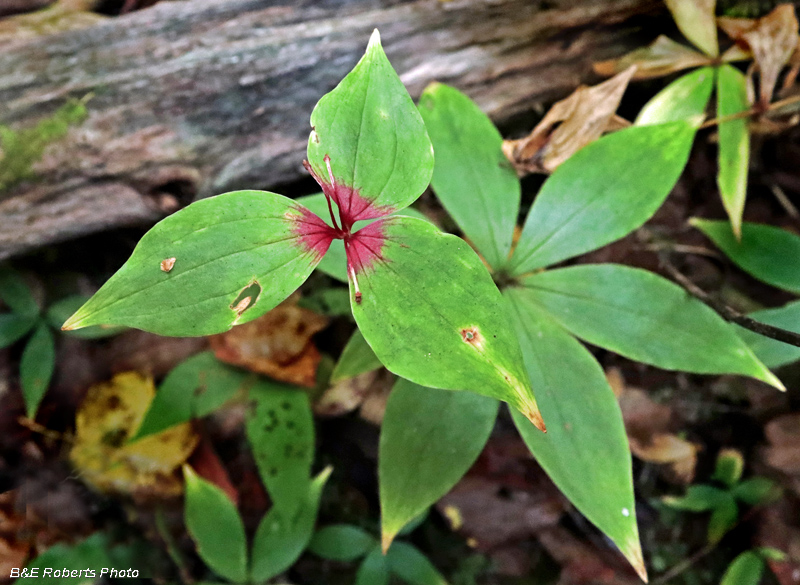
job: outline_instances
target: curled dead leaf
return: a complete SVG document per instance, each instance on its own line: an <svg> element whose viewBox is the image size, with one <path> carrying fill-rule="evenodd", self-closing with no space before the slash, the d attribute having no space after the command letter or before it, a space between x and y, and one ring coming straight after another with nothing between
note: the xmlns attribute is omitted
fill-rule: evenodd
<svg viewBox="0 0 800 585"><path fill-rule="evenodd" d="M322 357L312 342L312 336L326 327L329 322L328 318L296 305L298 296L293 296L260 318L236 327L227 332L210 337L211 347L219 360L271 377L277 380L307 387L314 387L316 383L316 370Z"/></svg>
<svg viewBox="0 0 800 585"><path fill-rule="evenodd" d="M712 58L682 44L676 42L661 34L650 46L634 50L620 58L594 63L593 67L596 73L603 76L610 76L626 70L632 66L636 66L637 70L633 76L635 80L646 79L664 76L679 71L690 68L703 66L712 64Z"/></svg>
<svg viewBox="0 0 800 585"><path fill-rule="evenodd" d="M132 443L127 442L139 427L155 395L154 379L136 372L126 372L117 375L111 380L91 387L77 413L74 444L70 452L70 460L79 471L82 478L100 491L133 494L140 496L168 497L180 494L182 490L182 481L174 472L191 454L198 440L189 424L182 424Z"/></svg>
<svg viewBox="0 0 800 585"><path fill-rule="evenodd" d="M718 19L719 26L741 47L748 49L754 57L756 67L760 73L759 94L760 103L765 107L771 100L780 71L788 64L800 41L798 34L798 22L793 4L780 4L770 13L759 19L739 19L722 17Z"/></svg>
<svg viewBox="0 0 800 585"><path fill-rule="evenodd" d="M377 425L381 424L385 410L390 390L395 380L393 376L383 369L378 369L339 381L326 390L322 396L313 404L314 413L321 416L340 416L360 408L360 416L364 419Z"/></svg>
<svg viewBox="0 0 800 585"><path fill-rule="evenodd" d="M615 113L629 82L636 70L634 65L610 79L593 87L581 86L567 98L556 103L527 137L517 140L508 140L503 142L503 152L520 175L537 172L549 174L576 152L599 137L610 128L617 129L628 124L620 118L615 118Z"/></svg>

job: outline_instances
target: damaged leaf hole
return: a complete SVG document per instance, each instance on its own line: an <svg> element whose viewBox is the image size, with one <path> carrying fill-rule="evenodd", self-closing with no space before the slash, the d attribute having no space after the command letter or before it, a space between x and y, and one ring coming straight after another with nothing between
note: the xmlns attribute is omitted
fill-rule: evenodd
<svg viewBox="0 0 800 585"><path fill-rule="evenodd" d="M473 326L461 329L460 333L461 337L464 342L479 348L483 346L483 338L478 329L478 328Z"/></svg>
<svg viewBox="0 0 800 585"><path fill-rule="evenodd" d="M230 308L237 314L237 318L256 303L260 294L261 294L262 288L256 280L253 280L250 284L245 287L231 304Z"/></svg>

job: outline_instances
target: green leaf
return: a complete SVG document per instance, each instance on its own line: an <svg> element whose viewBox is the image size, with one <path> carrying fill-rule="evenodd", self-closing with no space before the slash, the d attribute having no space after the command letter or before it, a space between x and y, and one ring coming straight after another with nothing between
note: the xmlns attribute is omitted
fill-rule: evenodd
<svg viewBox="0 0 800 585"><path fill-rule="evenodd" d="M327 252L317 266L318 270L342 282L348 282L346 256L342 240L337 239L332 242ZM297 198L296 202L304 206L320 218L324 219L326 223L330 226L329 213L324 193L316 194ZM421 219L426 221L430 221L426 216L412 208L405 208L400 215ZM373 220L363 220L354 223L353 230L357 230L373 222Z"/></svg>
<svg viewBox="0 0 800 585"><path fill-rule="evenodd" d="M286 515L274 506L262 520L256 532L252 549L252 558L250 574L251 581L263 582L286 570L298 559L308 544L312 536L317 515L321 493L331 471L330 466L324 470L311 482L307 486L306 499L293 515Z"/></svg>
<svg viewBox="0 0 800 585"><path fill-rule="evenodd" d="M781 562L785 561L787 558L787 554L784 552L778 549L770 547L759 547L753 550L761 557L766 560Z"/></svg>
<svg viewBox="0 0 800 585"><path fill-rule="evenodd" d="M730 488L740 480L744 466L744 459L741 453L734 449L722 449L718 455L715 464L715 468L712 479L721 483L727 487Z"/></svg>
<svg viewBox="0 0 800 585"><path fill-rule="evenodd" d="M692 121L699 117L703 117L714 86L714 69L710 67L704 67L682 76L668 85L645 104L636 119L635 124L639 126L650 125L682 120Z"/></svg>
<svg viewBox="0 0 800 585"><path fill-rule="evenodd" d="M330 381L332 384L342 380L352 378L359 375L382 367L382 364L364 338L360 330L356 329L348 341L331 375Z"/></svg>
<svg viewBox="0 0 800 585"><path fill-rule="evenodd" d="M738 266L755 278L776 287L800 294L800 237L783 229L767 225L746 222L742 223L742 233L741 242L737 240L728 222L707 220L692 218L690 224L702 231L709 238Z"/></svg>
<svg viewBox="0 0 800 585"><path fill-rule="evenodd" d="M333 317L344 317L351 318L349 292L346 288L339 287L321 288L315 287L311 291L300 298L297 305L317 313Z"/></svg>
<svg viewBox="0 0 800 585"><path fill-rule="evenodd" d="M725 497L713 508L709 522L707 539L709 543L713 544L719 542L736 524L738 520L738 507L734 498L729 493L725 493Z"/></svg>
<svg viewBox="0 0 800 585"><path fill-rule="evenodd" d="M170 372L161 384L140 426L130 441L134 441L163 431L168 428L205 416L216 410L235 396L244 388L251 375L226 365L215 358L213 352L208 351L197 354L183 361Z"/></svg>
<svg viewBox="0 0 800 585"><path fill-rule="evenodd" d="M711 57L716 57L720 54L717 37L717 25L715 17L715 8L716 0L664 0L671 12L678 27L685 37L697 47Z"/></svg>
<svg viewBox="0 0 800 585"><path fill-rule="evenodd" d="M538 462L562 492L583 514L615 543L641 576L646 576L637 529L631 467L631 456L618 404L600 366L589 352L540 308L528 289L510 288L505 292L515 310L515 320L528 372L540 402L543 416L549 426L546 434L539 433L523 418L512 412L514 421L523 439Z"/></svg>
<svg viewBox="0 0 800 585"><path fill-rule="evenodd" d="M719 168L717 181L723 203L731 222L732 229L737 238L741 238L741 225L746 196L750 149L750 139L747 118L725 120L719 122ZM747 96L747 79L745 75L730 65L722 65L719 69L717 80L718 110L717 115L721 119L749 110L749 104Z"/></svg>
<svg viewBox="0 0 800 585"><path fill-rule="evenodd" d="M26 568L30 574L31 570L38 569L35 583L47 585L74 585L96 582L100 580L102 569L106 568L105 578L108 579L109 572L108 567L119 567L119 562L124 554L123 547L111 547L108 536L101 532L97 532L74 545L69 545L61 543L53 545L28 564ZM139 571L140 577L144 571L129 565L125 569L131 568ZM15 583L33 582L30 578L23 579ZM65 570L69 572L69 577L62 576ZM53 575L58 571L58 576Z"/></svg>
<svg viewBox="0 0 800 585"><path fill-rule="evenodd" d="M764 561L753 551L745 551L736 557L726 570L719 585L758 585L761 581L764 569Z"/></svg>
<svg viewBox="0 0 800 585"><path fill-rule="evenodd" d="M35 315L30 316L13 313L0 314L0 348L8 347L26 335L39 321L39 317Z"/></svg>
<svg viewBox="0 0 800 585"><path fill-rule="evenodd" d="M317 531L309 544L309 551L325 559L343 562L350 562L365 555L377 545L377 540L364 530L356 526L342 524L327 526Z"/></svg>
<svg viewBox="0 0 800 585"><path fill-rule="evenodd" d="M609 134L581 149L563 164L545 181L530 210L511 262L514 275L519 275L591 251L623 237L646 222L661 205L678 179L686 163L695 134L695 128L684 121L650 126L635 126Z"/></svg>
<svg viewBox="0 0 800 585"><path fill-rule="evenodd" d="M736 333L748 345L759 360L772 369L797 361L800 357L800 348L789 344L766 337L738 326L734 326ZM778 308L761 310L750 313L748 317L765 324L795 332L800 334L800 301L795 301Z"/></svg>
<svg viewBox="0 0 800 585"><path fill-rule="evenodd" d="M52 332L46 324L41 323L28 341L20 361L20 381L28 418L34 419L41 401L49 386L55 364L55 343Z"/></svg>
<svg viewBox="0 0 800 585"><path fill-rule="evenodd" d="M299 507L306 501L314 452L314 426L308 396L305 391L262 379L250 389L249 397L255 404L247 419L246 430L261 477L271 497L274 508L288 517L294 515Z"/></svg>
<svg viewBox="0 0 800 585"><path fill-rule="evenodd" d="M244 526L235 506L220 488L198 476L187 464L183 467L186 484L185 515L186 528L197 546L197 552L203 560L214 572L231 581L244 582L247 577L247 552Z"/></svg>
<svg viewBox="0 0 800 585"><path fill-rule="evenodd" d="M447 581L421 552L410 544L399 542L395 542L385 555L391 572L410 585L447 585Z"/></svg>
<svg viewBox="0 0 800 585"><path fill-rule="evenodd" d="M356 577L355 585L388 585L390 576L388 563L380 548L376 547L364 560L359 567Z"/></svg>
<svg viewBox="0 0 800 585"><path fill-rule="evenodd" d="M321 182L330 184L328 169L324 159L328 156L336 185L335 200L341 211L352 212L352 220L380 217L408 206L419 197L428 185L434 167L433 150L422 120L411 98L389 62L380 44L380 37L376 29L372 35L365 54L353 70L329 93L320 99L311 116L312 131L309 138L307 154L310 165Z"/></svg>
<svg viewBox="0 0 800 585"><path fill-rule="evenodd" d="M395 217L377 222L358 232L357 236L368 230L366 253L356 250L359 261L357 279L362 301L356 301L355 282L350 282L352 311L359 328L381 362L393 373L424 386L454 390L467 390L509 402L528 416L541 422L521 357L506 303L476 253L462 239L441 232L430 224L413 218Z"/></svg>
<svg viewBox="0 0 800 585"><path fill-rule="evenodd" d="M732 488L731 494L738 500L750 506L756 506L769 503L779 498L781 494L781 489L776 483L769 479L764 477L753 477L739 483Z"/></svg>
<svg viewBox="0 0 800 585"><path fill-rule="evenodd" d="M89 296L79 295L72 295L63 298L48 307L45 317L49 325L55 329L60 329L63 323L83 305L89 300ZM106 326L91 326L79 330L69 331L65 331L64 333L74 337L85 339L98 339L117 335L126 329L124 327Z"/></svg>
<svg viewBox="0 0 800 585"><path fill-rule="evenodd" d="M491 121L466 95L451 87L434 82L424 90L420 98L419 109L433 144L436 158L432 180L432 186L439 200L452 218L491 266L497 269L505 265L511 248L512 236L520 206L521 189L517 175L502 152L502 137Z"/></svg>
<svg viewBox="0 0 800 585"><path fill-rule="evenodd" d="M493 428L499 405L498 401L476 394L423 387L400 378L395 385L388 400L381 429L378 470L382 521L382 543L385 551L402 528L448 492L464 475L480 454Z"/></svg>
<svg viewBox="0 0 800 585"><path fill-rule="evenodd" d="M599 264L574 266L545 272L528 277L522 282L529 288L531 297L575 335L589 342L632 359L667 369L703 373L734 373L750 376L782 389L782 384L756 357L718 314L677 285L651 272L621 265Z"/></svg>
<svg viewBox="0 0 800 585"><path fill-rule="evenodd" d="M240 191L200 200L162 220L141 239L129 260L63 327L68 330L90 325L109 324L125 325L164 335L185 336L207 335L228 330L234 325L251 321L273 308L304 282L327 249L325 243L300 231L320 225L321 220L302 206L283 196L261 191Z"/></svg>
<svg viewBox="0 0 800 585"><path fill-rule="evenodd" d="M33 316L38 315L40 311L39 307L33 297L33 293L19 273L8 267L0 268L0 297L13 312L25 316Z"/></svg>
<svg viewBox="0 0 800 585"><path fill-rule="evenodd" d="M709 485L701 484L689 486L686 493L683 497L665 497L662 501L667 505L673 508L693 512L701 512L708 511L725 504L729 499L729 495L727 491Z"/></svg>

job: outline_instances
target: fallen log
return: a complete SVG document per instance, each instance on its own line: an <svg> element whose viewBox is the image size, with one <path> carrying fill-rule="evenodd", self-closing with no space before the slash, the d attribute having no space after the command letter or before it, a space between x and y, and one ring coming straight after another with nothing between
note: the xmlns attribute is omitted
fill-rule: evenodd
<svg viewBox="0 0 800 585"><path fill-rule="evenodd" d="M160 3L151 8L75 30L9 43L0 48L0 124L16 128L29 127L58 109L70 98L86 100L87 118L46 149L29 177L0 193L0 260L63 240L124 225L149 225L195 198L243 188L270 188L297 180L306 174L302 167L311 111L317 100L336 85L358 60L373 28L379 28L387 54L414 97L433 79L454 85L465 91L499 122L563 96L591 77L591 62L616 56L653 38L659 30L641 31L642 16L667 19L663 5L655 0L554 0L542 3L529 0L359 0L281 5L269 0L192 0Z"/></svg>

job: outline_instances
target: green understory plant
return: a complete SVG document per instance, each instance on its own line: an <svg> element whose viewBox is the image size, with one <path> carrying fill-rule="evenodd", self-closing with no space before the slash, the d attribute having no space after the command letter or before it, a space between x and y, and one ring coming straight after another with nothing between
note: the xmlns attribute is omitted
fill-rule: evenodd
<svg viewBox="0 0 800 585"><path fill-rule="evenodd" d="M0 271L0 297L11 311L0 315L0 348L8 347L30 334L23 351L20 363L20 383L25 404L27 417L34 420L41 401L48 388L55 367L55 339L52 330L59 331L64 319L71 314L86 301L86 297L76 295L63 298L43 311L35 300L33 292L19 273L8 267L2 267ZM93 327L80 331L68 332L68 334L84 338L99 338L119 333L119 328L107 328Z"/></svg>
<svg viewBox="0 0 800 585"><path fill-rule="evenodd" d="M353 371L381 363L400 377L389 399L380 439L379 478L384 553L400 530L451 488L477 458L494 424L501 400L510 403L518 430L538 461L573 504L616 543L642 577L646 576L637 529L629 450L618 405L598 363L577 338L658 367L700 373L735 373L782 385L716 313L667 280L646 271L612 264L543 269L599 248L637 229L655 213L677 180L687 160L698 123L683 120L631 127L603 138L576 153L544 183L512 251L512 237L520 206L520 183L501 153L501 137L492 124L464 94L438 83L424 91L417 111L383 52L375 32L363 59L338 87L320 100L312 115L307 167L323 189L323 195L295 201L270 193L243 190L199 201L162 221L141 239L129 261L63 325L66 330L103 323L121 324L169 335L207 335L253 319L274 307L303 282L315 267L349 282L350 308L363 338L351 352L369 359ZM427 186L430 177L437 196L487 264L463 241L412 215L408 207Z"/></svg>

